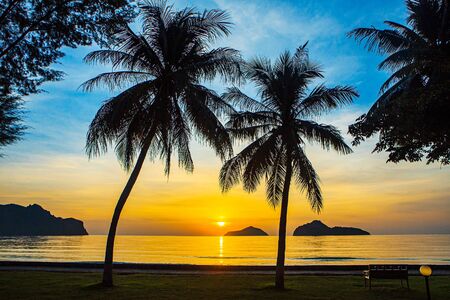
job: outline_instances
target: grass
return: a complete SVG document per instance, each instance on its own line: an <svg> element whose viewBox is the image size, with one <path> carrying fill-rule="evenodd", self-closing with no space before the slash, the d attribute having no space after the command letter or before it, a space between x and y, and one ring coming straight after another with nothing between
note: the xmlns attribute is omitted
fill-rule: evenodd
<svg viewBox="0 0 450 300"><path fill-rule="evenodd" d="M115 288L104 288L97 284L101 278L100 273L73 273L0 271L0 299L117 299L288 299L349 299L353 300L364 299L426 299L424 280L420 277L410 277L411 289L401 288L399 281L384 280L375 282L372 290L365 289L362 277L356 276L287 276L286 281L287 290L279 292L273 289L273 276L267 275L167 275L131 274L115 275ZM444 299L450 299L450 276L437 276L430 279L433 300Z"/></svg>

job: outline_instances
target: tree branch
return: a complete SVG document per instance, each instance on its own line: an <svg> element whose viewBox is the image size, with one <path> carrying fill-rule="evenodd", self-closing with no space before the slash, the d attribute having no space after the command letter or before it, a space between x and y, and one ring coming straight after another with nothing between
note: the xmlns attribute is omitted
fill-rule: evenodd
<svg viewBox="0 0 450 300"><path fill-rule="evenodd" d="M48 18L56 9L56 7L54 7L54 8L50 10L44 15L36 21L31 24L19 37L2 51L0 53L0 58L1 58L7 54L11 50L19 43L24 39L27 34L35 29L37 25L38 25L44 20Z"/></svg>
<svg viewBox="0 0 450 300"><path fill-rule="evenodd" d="M11 2L5 10L0 16L0 25L3 22L7 15L21 0L12 0Z"/></svg>

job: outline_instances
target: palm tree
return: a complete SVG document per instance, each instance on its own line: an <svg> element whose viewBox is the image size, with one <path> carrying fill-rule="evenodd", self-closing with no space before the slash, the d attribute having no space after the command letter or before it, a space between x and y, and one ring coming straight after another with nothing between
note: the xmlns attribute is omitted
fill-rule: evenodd
<svg viewBox="0 0 450 300"><path fill-rule="evenodd" d="M89 90L101 84L105 84L112 89L127 87L121 93L105 102L100 108L91 124L87 135L86 152L90 158L106 152L113 143L118 160L127 171L132 170L129 179L118 200L112 219L108 235L104 265L103 282L104 286L113 286L112 269L114 242L117 226L121 212L137 178L146 157L153 159L159 158L165 162L165 174L169 176L172 154L176 150L179 166L190 172L194 169L189 143L193 134L214 149L218 156L223 159L232 155L232 147L228 134L218 118L221 114L233 112L233 108L221 99L219 95L201 84L201 80L211 80L218 75L233 82L240 77L240 56L236 50L225 48L210 49L210 44L218 38L229 33L230 22L227 13L221 10L211 10L200 13L191 8L176 11L164 1L140 3L140 9L142 20L142 33L138 34L124 24L114 37L111 48L90 53L85 58L86 62L95 63L112 64L114 71L101 74L83 84L84 89Z"/></svg>
<svg viewBox="0 0 450 300"><path fill-rule="evenodd" d="M347 146L337 129L330 125L323 125L307 119L308 117L315 116L344 104L351 103L357 92L350 86L337 86L330 89L320 84L308 92L308 87L313 80L323 77L322 72L318 66L310 62L305 44L292 55L288 52L283 53L273 65L269 59L257 58L248 63L244 69L245 76L256 85L261 100L252 99L235 87L229 89L224 95L225 99L243 111L233 113L226 125L233 138L240 140L249 140L250 144L234 157L226 161L220 172L220 183L224 193L241 181L246 192L254 192L262 179L266 178L266 196L268 201L274 208L281 203L281 211L279 225L278 253L276 271L276 288L284 289L284 270L287 214L290 186L292 176L300 189L304 190L313 210L319 213L322 207L322 197L318 176L302 148L306 141L318 142L325 149L332 148L340 153L346 154L353 151Z"/></svg>
<svg viewBox="0 0 450 300"><path fill-rule="evenodd" d="M355 138L354 144L358 144L365 139L380 132L379 141L375 147L376 151L386 150L390 153L388 161L397 162L401 160L415 161L420 160L426 153L428 162L440 161L445 164L450 163L450 122L448 116L450 112L450 18L449 0L407 0L406 4L408 11L407 26L391 21L384 21L390 29L364 28L358 28L351 31L348 35L355 38L358 42L365 42L366 49L388 56L379 64L378 68L392 73L380 88L380 95L368 112L358 118L354 124L350 126L349 131Z"/></svg>

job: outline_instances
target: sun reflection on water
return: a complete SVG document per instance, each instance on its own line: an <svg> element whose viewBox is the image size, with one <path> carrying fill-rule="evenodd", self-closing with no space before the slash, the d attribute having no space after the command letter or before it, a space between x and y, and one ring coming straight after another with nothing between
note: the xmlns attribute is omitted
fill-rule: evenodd
<svg viewBox="0 0 450 300"><path fill-rule="evenodd" d="M220 264L223 264L223 242L224 240L223 236L220 236L219 239L219 256L221 259L219 261Z"/></svg>

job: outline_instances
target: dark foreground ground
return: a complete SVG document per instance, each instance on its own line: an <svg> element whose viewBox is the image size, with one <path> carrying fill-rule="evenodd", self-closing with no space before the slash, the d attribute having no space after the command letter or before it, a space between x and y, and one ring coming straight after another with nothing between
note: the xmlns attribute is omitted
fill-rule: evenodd
<svg viewBox="0 0 450 300"><path fill-rule="evenodd" d="M410 277L411 289L402 288L399 281L391 280L375 281L372 290L365 289L362 277L358 276L287 276L286 291L280 292L273 289L273 276L269 275L163 275L139 274L121 274L115 276L116 287L109 289L101 287L97 284L101 277L99 273L72 273L50 272L20 271L0 271L0 299L171 299L317 299L349 299L353 300L366 299L426 299L424 282L423 278L416 276ZM437 276L430 279L433 300L450 299L450 276Z"/></svg>

